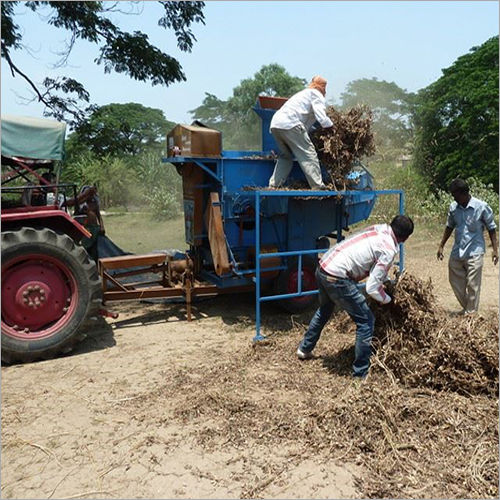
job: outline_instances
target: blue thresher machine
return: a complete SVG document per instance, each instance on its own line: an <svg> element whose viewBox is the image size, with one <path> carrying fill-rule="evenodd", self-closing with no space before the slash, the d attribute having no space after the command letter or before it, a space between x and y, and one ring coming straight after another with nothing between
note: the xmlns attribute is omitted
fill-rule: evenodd
<svg viewBox="0 0 500 500"><path fill-rule="evenodd" d="M168 136L169 155L161 161L174 166L182 177L186 243L190 246L185 254L174 256L161 253L100 259L99 268L103 282L104 301L183 296L187 304L187 316L190 321L192 297L255 291L256 317L256 332L254 340L261 340L261 302L278 301L281 306L292 312L298 312L310 306L317 292L314 274L318 256L328 248L331 238L342 241L344 229L368 218L379 195L399 195L399 212L404 213L404 193L400 190L374 190L373 176L359 161L354 165L346 180L347 191L321 191L284 189L280 190L266 189L274 168L277 146L268 126L281 98L259 98L254 108L262 122L262 151L222 151L219 132L199 126L177 126ZM119 282L121 276L144 273L145 267L160 276L160 280L125 284ZM305 177L295 161L287 184L305 183ZM399 267L403 269L403 248L401 244Z"/></svg>

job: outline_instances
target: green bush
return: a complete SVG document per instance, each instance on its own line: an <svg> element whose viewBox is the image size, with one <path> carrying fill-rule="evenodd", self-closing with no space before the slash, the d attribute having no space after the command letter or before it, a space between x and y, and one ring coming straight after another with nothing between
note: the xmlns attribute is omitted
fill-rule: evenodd
<svg viewBox="0 0 500 500"><path fill-rule="evenodd" d="M182 194L182 187L181 178L175 169L171 164L165 164L161 162L161 155L154 151L141 155L137 160L136 167L141 181L142 195L143 200L147 203L154 217L158 219L167 219L176 217L181 212Z"/></svg>
<svg viewBox="0 0 500 500"><path fill-rule="evenodd" d="M423 215L434 217L444 218L448 212L449 207L453 200L453 196L447 191L439 189L436 193L428 192L427 197L421 200L421 211ZM486 185L479 179L472 177L465 180L470 188L470 194L474 197L486 202L492 209L497 219L499 211L499 194L494 190L492 185Z"/></svg>
<svg viewBox="0 0 500 500"><path fill-rule="evenodd" d="M102 206L104 208L111 206L121 205L126 207L139 199L140 194L137 187L137 177L130 165L125 159L118 158L107 155L100 158L89 152L84 152L76 157L69 163L63 167L62 175L62 179L67 181L76 183L78 187L85 185L96 185Z"/></svg>
<svg viewBox="0 0 500 500"><path fill-rule="evenodd" d="M180 212L180 204L175 193L163 186L159 187L155 186L150 194L146 193L144 198L149 202L153 215L157 219L168 219L176 217Z"/></svg>
<svg viewBox="0 0 500 500"><path fill-rule="evenodd" d="M499 194L494 188L493 184L485 184L479 179L475 177L472 177L467 179L470 189L471 194L476 198L480 199L484 201L489 204L495 214L496 218L498 218L499 212Z"/></svg>
<svg viewBox="0 0 500 500"><path fill-rule="evenodd" d="M153 150L135 157L131 156L120 158L107 155L99 157L89 151L81 151L63 166L63 181L74 182L79 188L83 185L93 185L97 186L101 202L101 206L105 209L111 207L124 207L126 211L131 207L139 207L144 211L151 211L154 217L162 219L175 217L180 213L182 204L182 187L181 178L172 165L161 163L161 154Z"/></svg>
<svg viewBox="0 0 500 500"><path fill-rule="evenodd" d="M377 189L400 189L404 191L405 199L405 213L414 218L432 219L443 223L446 218L450 204L454 200L448 191L442 190L432 191L426 178L424 177L412 167L397 168L388 164L377 168L382 172L382 183L377 183ZM497 219L499 212L499 196L491 184L487 186L477 178L471 177L466 180L470 187L471 195L488 203L493 210ZM378 220L387 218L387 214L395 213L397 209L393 197L381 196L378 200L372 215Z"/></svg>

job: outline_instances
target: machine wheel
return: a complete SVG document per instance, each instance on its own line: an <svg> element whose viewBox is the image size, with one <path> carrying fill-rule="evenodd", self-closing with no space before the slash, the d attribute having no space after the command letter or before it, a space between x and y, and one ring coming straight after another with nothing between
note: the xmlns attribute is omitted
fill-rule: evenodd
<svg viewBox="0 0 500 500"><path fill-rule="evenodd" d="M297 292L298 280L298 259L290 259L286 270L281 271L275 283L275 294L284 294ZM313 290L317 288L315 273L317 265L317 261L314 257L308 256L303 256L302 261L302 291ZM291 299L285 299L277 301L278 305L284 309L292 313L299 313L308 309L317 303L317 295L308 295L310 296L299 297Z"/></svg>
<svg viewBox="0 0 500 500"><path fill-rule="evenodd" d="M91 261L85 249L79 246L68 236L46 228L37 229L27 227L16 231L2 233L1 239L2 275L1 333L2 361L10 363L33 361L37 359L48 359L60 353L70 352L74 344L85 337L86 322L98 315L98 310L102 300L102 291L95 263Z"/></svg>

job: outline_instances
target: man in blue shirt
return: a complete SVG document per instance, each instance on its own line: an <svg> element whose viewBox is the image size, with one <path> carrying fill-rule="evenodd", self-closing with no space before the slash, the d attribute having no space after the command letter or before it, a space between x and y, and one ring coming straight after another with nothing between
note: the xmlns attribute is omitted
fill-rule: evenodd
<svg viewBox="0 0 500 500"><path fill-rule="evenodd" d="M443 260L443 248L455 229L455 241L449 258L449 280L456 297L463 309L464 315L477 312L479 305L483 260L485 250L484 229L488 231L493 249L492 259L495 266L498 261L498 250L496 228L491 207L483 201L470 196L468 183L460 179L455 179L450 183L449 190L455 201L451 203L444 233L436 255L439 260Z"/></svg>

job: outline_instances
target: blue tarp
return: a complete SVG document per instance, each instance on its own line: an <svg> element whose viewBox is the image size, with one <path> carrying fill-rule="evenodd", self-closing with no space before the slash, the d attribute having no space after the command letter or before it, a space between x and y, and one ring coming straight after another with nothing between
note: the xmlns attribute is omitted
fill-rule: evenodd
<svg viewBox="0 0 500 500"><path fill-rule="evenodd" d="M99 258L112 257L123 255L131 255L131 252L126 252L119 247L111 240L107 236L103 235L98 235L97 239L98 255Z"/></svg>

